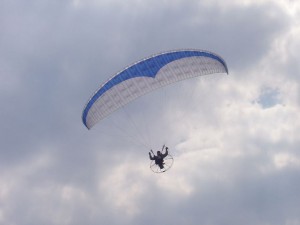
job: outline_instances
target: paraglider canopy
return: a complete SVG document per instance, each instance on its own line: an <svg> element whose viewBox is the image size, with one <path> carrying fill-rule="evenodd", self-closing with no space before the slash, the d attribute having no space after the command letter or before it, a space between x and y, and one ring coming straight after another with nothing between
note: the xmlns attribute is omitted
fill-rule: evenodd
<svg viewBox="0 0 300 225"><path fill-rule="evenodd" d="M113 76L98 89L88 102L83 110L82 119L85 126L89 129L101 120L116 110L137 98L149 92L172 83L186 79L203 75L218 73L228 73L227 65L223 59L216 54L207 51L199 50L177 50L155 55L137 62L127 67L123 70Z"/></svg>

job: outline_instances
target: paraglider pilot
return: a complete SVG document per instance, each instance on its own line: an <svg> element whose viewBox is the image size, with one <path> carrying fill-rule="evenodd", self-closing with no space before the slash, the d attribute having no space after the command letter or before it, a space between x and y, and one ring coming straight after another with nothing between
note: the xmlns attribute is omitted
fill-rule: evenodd
<svg viewBox="0 0 300 225"><path fill-rule="evenodd" d="M168 147L165 147L165 145L164 146L163 144L162 151L157 151L157 155L154 154L151 148L151 152L149 152L149 156L150 160L155 160L155 164L156 164L161 168L159 169L164 169L164 159L168 154ZM162 153L163 149L164 151L164 147L165 149L165 153ZM151 155L153 154L153 156ZM152 154L151 153L152 151Z"/></svg>

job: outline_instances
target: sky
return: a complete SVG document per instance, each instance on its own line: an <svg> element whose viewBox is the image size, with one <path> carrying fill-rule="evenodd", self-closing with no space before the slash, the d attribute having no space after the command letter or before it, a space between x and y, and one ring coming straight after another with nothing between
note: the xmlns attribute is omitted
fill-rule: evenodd
<svg viewBox="0 0 300 225"><path fill-rule="evenodd" d="M299 64L300 40L300 3L295 0L134 0L41 0L0 0L0 7L0 116L0 224L11 225L76 225L83 224L140 225L149 224L164 225L168 224L203 225L300 225L300 68ZM230 75L221 74L197 78L177 84L139 99L89 130L82 124L81 117L82 111L89 98L111 76L136 61L154 54L175 49L191 49L207 50L218 54L226 61ZM154 174L149 168L148 150L158 150L164 144L168 145L174 160L173 168L162 174ZM140 133L151 141L150 145L140 144Z"/></svg>

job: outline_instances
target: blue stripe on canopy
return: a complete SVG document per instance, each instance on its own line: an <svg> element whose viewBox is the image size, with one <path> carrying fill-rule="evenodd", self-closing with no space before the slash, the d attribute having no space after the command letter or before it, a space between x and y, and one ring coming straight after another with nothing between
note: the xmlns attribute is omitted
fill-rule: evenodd
<svg viewBox="0 0 300 225"><path fill-rule="evenodd" d="M131 66L120 72L111 79L100 88L89 101L84 109L82 117L83 122L87 127L86 119L88 112L92 106L97 100L99 98L106 92L116 85L124 81L137 77L152 77L154 78L160 69L169 63L176 60L188 57L200 56L207 57L214 59L220 62L226 69L227 74L228 70L225 61L221 58L211 53L203 51L191 50L184 50L182 51L178 51L165 53L151 57L147 59L141 61Z"/></svg>

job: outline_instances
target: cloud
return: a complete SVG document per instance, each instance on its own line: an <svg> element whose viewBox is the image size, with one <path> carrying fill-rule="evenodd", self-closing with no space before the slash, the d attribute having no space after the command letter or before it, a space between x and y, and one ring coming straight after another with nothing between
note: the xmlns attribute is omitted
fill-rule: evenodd
<svg viewBox="0 0 300 225"><path fill-rule="evenodd" d="M1 49L0 58L1 144L0 155L0 224L146 224L150 223L161 224L280 224L291 225L299 223L299 128L299 67L298 63L299 35L299 5L297 1L171 1L75 1L16 2L6 1L0 2ZM229 68L229 76L209 76L175 85L148 96L127 107L127 112L133 112L138 126L131 125L125 111L121 111L90 131L85 129L80 118L85 103L102 82L131 63L152 54L178 48L197 48L210 50L219 54L226 60ZM172 169L164 174L151 174L147 153L149 149L139 142L143 131L146 140L155 151L164 143L168 144L175 159ZM111 129L110 120L123 126L123 131L116 127Z"/></svg>

